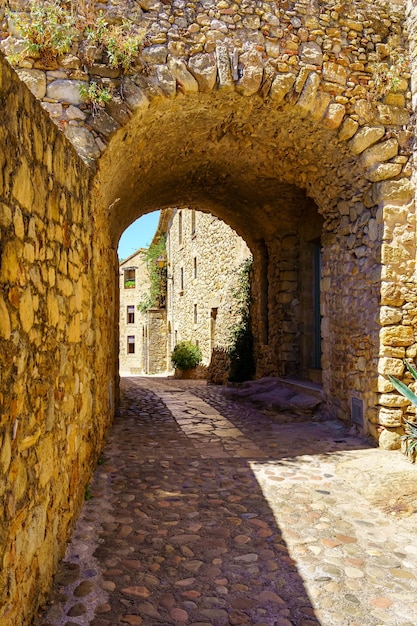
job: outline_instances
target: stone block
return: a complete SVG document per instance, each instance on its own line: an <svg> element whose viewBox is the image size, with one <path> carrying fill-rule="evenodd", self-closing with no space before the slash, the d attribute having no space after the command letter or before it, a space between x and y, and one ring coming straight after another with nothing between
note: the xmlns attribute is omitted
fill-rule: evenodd
<svg viewBox="0 0 417 626"><path fill-rule="evenodd" d="M220 88L232 88L234 84L231 70L229 52L226 46L222 44L217 44L216 46L215 53L217 66L219 85Z"/></svg>
<svg viewBox="0 0 417 626"><path fill-rule="evenodd" d="M299 47L299 55L301 60L305 63L320 66L323 64L323 52L321 46L312 40L311 42L302 43Z"/></svg>
<svg viewBox="0 0 417 626"><path fill-rule="evenodd" d="M380 306L380 316L379 320L381 325L385 326L389 325L396 324L402 320L403 314L402 309L388 306Z"/></svg>
<svg viewBox="0 0 417 626"><path fill-rule="evenodd" d="M260 52L256 50L250 50L240 56L239 61L243 71L243 74L238 83L238 90L245 96L249 96L258 92L261 85L263 74L263 60Z"/></svg>
<svg viewBox="0 0 417 626"><path fill-rule="evenodd" d="M46 75L44 71L35 69L18 68L16 71L22 81L27 85L29 89L37 99L42 100L46 94Z"/></svg>
<svg viewBox="0 0 417 626"><path fill-rule="evenodd" d="M169 69L176 80L177 84L184 93L194 93L198 92L198 83L194 77L190 72L187 67L184 61L176 58L171 58L168 63Z"/></svg>
<svg viewBox="0 0 417 626"><path fill-rule="evenodd" d="M413 327L409 326L399 326L385 327L380 332L380 337L381 341L384 345L391 346L411 346L414 342L414 332Z"/></svg>
<svg viewBox="0 0 417 626"><path fill-rule="evenodd" d="M312 110L315 104L317 91L320 83L320 78L318 74L314 72L311 72L308 77L302 92L295 105L299 109L306 113Z"/></svg>
<svg viewBox="0 0 417 626"><path fill-rule="evenodd" d="M414 197L414 186L408 178L403 178L395 181L386 181L379 183L374 186L374 198L377 203L390 204L396 204L401 205L410 202Z"/></svg>
<svg viewBox="0 0 417 626"><path fill-rule="evenodd" d="M399 147L398 142L394 137L385 141L376 144L364 150L361 157L360 162L363 167L367 169L384 162L396 156L397 156Z"/></svg>
<svg viewBox="0 0 417 626"><path fill-rule="evenodd" d="M390 409L380 408L378 412L378 423L383 426L387 428L396 428L401 427L402 423L403 411L400 409Z"/></svg>
<svg viewBox="0 0 417 626"><path fill-rule="evenodd" d="M366 178L372 182L378 182L392 178L396 177L401 173L402 169L402 165L395 163L385 163L373 167L365 174Z"/></svg>
<svg viewBox="0 0 417 626"><path fill-rule="evenodd" d="M379 399L379 403L381 406L393 408L400 407L406 407L410 402L403 396L398 394L392 393L381 394Z"/></svg>
<svg viewBox="0 0 417 626"><path fill-rule="evenodd" d="M344 121L341 128L339 132L339 139L342 141L346 141L352 138L356 133L359 126L358 122L350 117L347 117Z"/></svg>
<svg viewBox="0 0 417 626"><path fill-rule="evenodd" d="M378 109L379 119L380 123L386 126L398 126L407 125L410 121L410 114L405 108L401 107L391 106L387 104L378 104Z"/></svg>
<svg viewBox="0 0 417 626"><path fill-rule="evenodd" d="M379 359L378 366L378 373L386 375L390 374L394 376L399 377L404 373L405 366L402 360L388 357L384 357Z"/></svg>
<svg viewBox="0 0 417 626"><path fill-rule="evenodd" d="M86 127L72 126L66 126L64 133L68 139L73 145L78 154L86 161L88 162L97 158L100 156L100 151L91 132Z"/></svg>
<svg viewBox="0 0 417 626"><path fill-rule="evenodd" d="M270 93L270 97L272 101L276 104L280 104L284 100L285 96L289 93L295 82L296 78L294 74L290 73L284 74L278 74L273 81L271 86Z"/></svg>
<svg viewBox="0 0 417 626"><path fill-rule="evenodd" d="M395 430L389 430L386 428L384 428L381 433L378 442L381 449L387 450L391 450L400 449L401 445L401 437L400 433Z"/></svg>
<svg viewBox="0 0 417 626"><path fill-rule="evenodd" d="M341 104L333 103L329 105L329 106L323 119L323 125L331 129L337 129L342 124L346 111L346 107Z"/></svg>
<svg viewBox="0 0 417 626"><path fill-rule="evenodd" d="M12 193L17 202L25 209L31 210L34 198L34 190L32 182L32 174L28 162L24 159L23 159L17 170L17 172L14 176Z"/></svg>
<svg viewBox="0 0 417 626"><path fill-rule="evenodd" d="M54 81L47 86L46 94L48 98L64 103L70 103L68 104L78 105L82 103L82 98L80 92L80 87L85 84L84 82L75 80L65 80L59 79Z"/></svg>
<svg viewBox="0 0 417 626"><path fill-rule="evenodd" d="M176 94L177 83L175 78L169 69L166 65L157 65L155 68L155 75L157 80L158 86L164 94L168 96L172 96Z"/></svg>
<svg viewBox="0 0 417 626"><path fill-rule="evenodd" d="M346 85L347 79L347 72L345 67L337 63L329 62L325 62L323 65L323 79L330 82L335 83L342 85Z"/></svg>
<svg viewBox="0 0 417 626"><path fill-rule="evenodd" d="M216 83L217 75L217 67L214 54L200 53L190 58L188 65L191 72L197 80L200 92L206 93L211 92Z"/></svg>

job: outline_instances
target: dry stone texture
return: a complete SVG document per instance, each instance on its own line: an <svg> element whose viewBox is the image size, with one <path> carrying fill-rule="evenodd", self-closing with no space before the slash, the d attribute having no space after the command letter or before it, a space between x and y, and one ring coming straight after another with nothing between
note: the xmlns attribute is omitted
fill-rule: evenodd
<svg viewBox="0 0 417 626"><path fill-rule="evenodd" d="M84 72L77 47L46 68L39 59L27 59L16 75L0 56L0 211L1 245L0 341L2 422L1 445L2 552L0 620L5 626L28 625L62 551L117 398L115 379L118 309L116 244L122 231L143 212L167 207L196 208L222 218L246 241L254 256L254 326L258 374L310 374L314 346L312 271L315 241L321 240L321 363L327 412L349 420L351 398L362 401L366 427L387 448L398 447L401 430L397 424L408 409L400 407L385 374L404 375L403 359L416 357L415 210L415 171L411 117L415 108L417 9L412 2L288 2L161 2L141 0L132 11L132 18L147 28L146 52L127 76L107 66L102 57ZM78 83L105 80L119 92L96 117L79 99ZM378 90L375 80L403 49L411 67L396 79L396 89ZM7 53L15 46L14 30L3 20L1 49Z"/></svg>

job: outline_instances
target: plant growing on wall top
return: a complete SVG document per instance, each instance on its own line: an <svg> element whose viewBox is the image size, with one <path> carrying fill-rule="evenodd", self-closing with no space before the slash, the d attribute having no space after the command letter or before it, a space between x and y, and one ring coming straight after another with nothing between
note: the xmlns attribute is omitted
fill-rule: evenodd
<svg viewBox="0 0 417 626"><path fill-rule="evenodd" d="M119 23L109 24L101 14L97 15L94 2L86 2L71 0L32 0L27 11L8 10L7 16L17 29L24 49L16 52L11 49L7 59L13 64L17 64L27 57L40 57L47 61L69 51L76 42L78 46L78 55L87 65L96 61L99 56L106 55L109 66L128 71L138 58L143 46L146 31L140 28L131 20L119 18Z"/></svg>
<svg viewBox="0 0 417 626"><path fill-rule="evenodd" d="M250 312L251 298L251 276L253 265L253 259L250 257L241 264L238 270L238 276L237 285L232 291L232 296L236 302L239 319L230 329L229 344L229 354L231 361L231 368L229 380L233 382L239 382L250 379L255 372L255 365L253 351L253 338L251 326L251 316Z"/></svg>
<svg viewBox="0 0 417 626"><path fill-rule="evenodd" d="M411 460L415 461L417 450L417 423L403 418L405 433L401 438L405 444L405 451ZM389 374L388 376L390 381L397 390L417 408L417 395L408 387L402 382L395 377ZM407 368L413 377L416 382L417 380L417 371L408 361L404 361Z"/></svg>
<svg viewBox="0 0 417 626"><path fill-rule="evenodd" d="M150 308L155 307L164 307L166 302L167 280L167 271L166 262L159 264L158 259L166 260L166 238L162 236L146 250L144 254L149 274L149 290L137 307L139 311L144 312Z"/></svg>
<svg viewBox="0 0 417 626"><path fill-rule="evenodd" d="M28 56L41 57L45 59L51 59L68 51L78 34L75 17L60 0L49 0L45 2L37 2L33 0L29 6L29 12L17 12L7 11L8 18L12 20L14 24L19 31L25 46L23 50L17 57L17 61Z"/></svg>

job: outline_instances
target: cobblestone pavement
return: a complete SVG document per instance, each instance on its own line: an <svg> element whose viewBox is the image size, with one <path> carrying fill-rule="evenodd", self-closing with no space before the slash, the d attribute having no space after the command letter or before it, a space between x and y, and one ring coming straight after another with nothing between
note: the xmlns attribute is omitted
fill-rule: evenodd
<svg viewBox="0 0 417 626"><path fill-rule="evenodd" d="M347 434L340 423L331 422L279 424L258 412L224 398L221 389L193 381L140 377L122 379L122 403L91 487L92 499L86 502L54 584L47 609L36 623L42 626L114 626L118 625L251 626L417 626L417 515L399 520L387 514L363 495L370 484L383 474L407 472L417 478L416 469L399 454L370 447L369 441Z"/></svg>

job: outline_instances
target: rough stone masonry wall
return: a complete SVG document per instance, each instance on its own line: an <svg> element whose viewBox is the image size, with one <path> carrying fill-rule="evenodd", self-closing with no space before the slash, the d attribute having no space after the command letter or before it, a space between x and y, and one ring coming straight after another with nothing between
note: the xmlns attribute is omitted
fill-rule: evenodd
<svg viewBox="0 0 417 626"><path fill-rule="evenodd" d="M0 620L2 626L27 626L47 591L58 560L62 555L76 514L82 502L85 484L89 481L109 419L107 382L103 393L99 391L104 378L95 359L99 329L95 328L92 300L95 286L92 274L93 256L93 222L90 210L89 188L90 172L0 54L0 230L1 236L0 307Z"/></svg>
<svg viewBox="0 0 417 626"><path fill-rule="evenodd" d="M135 7L136 18L147 28L146 44L137 71L128 76L111 72L102 56L93 67L82 68L77 48L57 61L57 68L45 69L35 58L27 62L28 81L41 86L39 98L85 159L100 158L101 205L111 206L117 198L119 202L109 215L115 239L143 205L148 210L174 204L168 192L191 206L190 197L173 189L183 181L207 191L194 198L207 200L216 190L203 178L219 171L226 164L239 192L245 186L248 202L257 208L258 223L242 204L233 208L233 192L216 213L234 226L260 235L279 220L281 207L273 211L264 210L262 200L251 196L259 181L249 176L255 171L263 181L278 180L306 191L325 218L324 235L323 315L325 388L329 403L341 416L348 417L350 396L357 394L365 403L365 413L375 425L373 434L396 435L400 401L386 385L384 374L401 372L403 354L411 356L415 345L413 300L415 291L413 271L415 257L413 228L414 190L409 182L412 171L409 124L412 101L407 72L399 76L395 91L389 88L379 94L374 76L384 67L396 67L392 55L408 49L404 29L404 2L395 1L339 3L335 0L232 3L228 0L164 4L153 0L144 0ZM101 80L102 74L117 90L122 82L123 99L116 98L94 117L79 101L78 81ZM260 369L275 367L273 355L280 338L272 336ZM163 181L161 196L146 181L157 174ZM169 112L178 126L187 127L187 133L174 132ZM352 313L347 321L342 303L348 298ZM210 144L210 150L199 149L203 135ZM218 165L211 172L206 161L218 158ZM134 171L140 173L132 189L125 178L134 179ZM201 178L188 176L200 167ZM153 136L156 125L165 132ZM356 336L352 343L351 327L353 323ZM401 279L401 297L395 297ZM271 253L274 246L269 230ZM115 162L123 164L116 172Z"/></svg>
<svg viewBox="0 0 417 626"><path fill-rule="evenodd" d="M198 342L203 358L204 366L210 363L212 347L228 347L230 340L230 328L238 320L237 303L231 292L238 287L238 270L242 263L251 256L251 252L243 240L226 224L214 216L195 210L195 231L192 230L192 210L174 211L168 230L167 250L168 254L168 277L167 320L171 326L169 353L173 350L176 342L185 341ZM216 309L215 334L211 341L211 309ZM181 212L182 238L179 244L179 216ZM181 285L181 268L183 272L183 285Z"/></svg>
<svg viewBox="0 0 417 626"><path fill-rule="evenodd" d="M146 351L144 343L144 332L147 322L146 314L140 312L137 308L138 304L142 301L149 291L149 276L144 255L144 250L140 250L119 264L120 313L119 318L119 367L122 372L138 373L142 373L146 372ZM135 267L135 288L125 288L125 269L130 267ZM127 336L135 336L135 353L128 353ZM128 323L127 306L134 306L134 323Z"/></svg>

